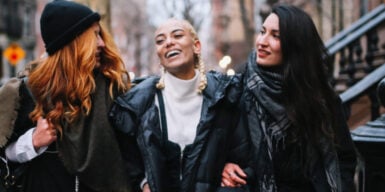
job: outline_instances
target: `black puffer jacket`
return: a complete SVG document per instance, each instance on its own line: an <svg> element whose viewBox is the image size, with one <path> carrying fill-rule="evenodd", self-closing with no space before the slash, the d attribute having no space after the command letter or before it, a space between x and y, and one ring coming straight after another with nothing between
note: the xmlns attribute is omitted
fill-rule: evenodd
<svg viewBox="0 0 385 192"><path fill-rule="evenodd" d="M133 151L129 152L126 156L129 166L133 168L131 174L136 174L136 178L132 177L133 185L139 186L139 182L144 178L144 170L146 170L146 176L152 192L171 192L167 187L176 183L179 186L177 191L190 192L212 192L220 185L221 179L221 175L224 164L232 158L247 155L249 148L247 132L242 129L235 129L239 118L237 104L241 91L240 78L237 76L229 77L216 72L207 72L207 79L208 84L203 93L203 103L201 117L197 129L197 134L191 148L182 156L182 160L174 162L167 162L162 140L158 109L154 102L156 91L155 86L159 79L158 77L152 77L148 78L134 87L126 94L116 99L116 103L111 111L111 118L117 128L126 133L131 135L137 142L141 157L131 157L137 152ZM179 181L179 171L180 167L182 171L182 180ZM138 158L143 158L143 162L142 166ZM176 175L172 173L171 169L175 170ZM137 169L136 167L141 167L142 171ZM233 145L236 140L236 146ZM135 166L131 163L138 164ZM134 142L126 142L132 144Z"/></svg>

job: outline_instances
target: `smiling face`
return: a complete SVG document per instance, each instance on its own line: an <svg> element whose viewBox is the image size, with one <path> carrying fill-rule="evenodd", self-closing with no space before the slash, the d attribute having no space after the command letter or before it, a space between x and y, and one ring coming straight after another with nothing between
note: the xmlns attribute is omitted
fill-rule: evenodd
<svg viewBox="0 0 385 192"><path fill-rule="evenodd" d="M267 66L271 66L278 65L282 63L282 57L280 37L279 24L279 19L277 15L273 13L268 16L263 24L262 30L261 30L256 39L257 58L256 62L260 65Z"/></svg>
<svg viewBox="0 0 385 192"><path fill-rule="evenodd" d="M193 31L192 27L186 22L179 20L174 19L170 19L163 24L156 30L155 35L156 50L162 66L169 72L175 76L181 79L190 79L194 77L195 73L196 55L200 53L200 41L196 37L192 31Z"/></svg>
<svg viewBox="0 0 385 192"><path fill-rule="evenodd" d="M104 46L105 48L105 43L101 36L101 31L100 27L98 23L94 23L91 27L94 32L95 36L97 40L96 61L96 68L100 67L101 63L101 55L103 51Z"/></svg>

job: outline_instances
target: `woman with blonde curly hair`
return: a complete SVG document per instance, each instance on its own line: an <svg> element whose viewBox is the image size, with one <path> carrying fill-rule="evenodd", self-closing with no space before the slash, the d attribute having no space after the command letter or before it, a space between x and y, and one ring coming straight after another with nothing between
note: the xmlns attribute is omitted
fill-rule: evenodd
<svg viewBox="0 0 385 192"><path fill-rule="evenodd" d="M124 166L120 145L117 138L121 136L120 132L111 127L108 117L108 111L113 100L117 95L126 92L130 87L128 74L113 40L104 27L99 24L100 15L83 5L68 1L54 1L45 5L40 22L42 35L48 56L40 61L38 65L29 73L28 82L23 82L20 88L20 107L16 109L18 113L13 132L6 145L5 155L9 161L28 165L23 177L22 191L56 192L91 191L104 191L125 192L130 191L128 175Z"/></svg>
<svg viewBox="0 0 385 192"><path fill-rule="evenodd" d="M248 137L237 138L236 135L242 135L234 129L239 117L236 108L237 99L240 95L241 91L239 87L240 80L238 76L229 76L213 71L205 72L203 62L201 58L201 44L193 27L186 21L172 18L159 26L155 33L155 41L157 54L163 69L162 77L149 77L132 88L128 93L117 98L116 103L111 110L111 116L116 127L131 135L132 139L138 146L142 159L138 165L131 164L135 169L137 176L132 185L136 191L169 192L209 192L214 191L220 186L221 172L228 155L233 152L231 139L236 139L240 142ZM238 146L237 150L248 146Z"/></svg>

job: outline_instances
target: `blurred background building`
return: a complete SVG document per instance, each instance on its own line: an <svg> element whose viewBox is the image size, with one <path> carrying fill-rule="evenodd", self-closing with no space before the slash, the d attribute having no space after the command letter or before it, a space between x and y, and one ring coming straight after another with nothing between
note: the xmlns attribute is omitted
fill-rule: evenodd
<svg viewBox="0 0 385 192"><path fill-rule="evenodd" d="M157 25L169 17L175 17L187 19L195 26L203 43L203 56L209 68L226 72L241 71L248 54L254 46L254 37L259 30L262 22L269 12L272 4L279 2L286 2L300 7L310 14L315 22L323 39L326 41L377 6L383 3L383 0L209 0L82 0L77 1L88 5L101 14L105 25L109 27L121 51L128 70L132 72L137 76L143 76L158 73L159 65L154 53L153 33ZM0 51L2 52L12 44L18 44L25 52L25 56L15 64L10 64L3 54L1 55L0 72L1 82L12 76L23 68L25 64L44 53L44 46L40 37L39 22L41 12L44 6L49 0L0 0Z"/></svg>
<svg viewBox="0 0 385 192"><path fill-rule="evenodd" d="M35 59L36 45L38 37L36 34L37 1L33 0L0 0L0 52L2 53L0 56L0 76L2 81L14 75L14 74L24 68L25 62ZM2 54L8 49L7 48L16 47L16 55L12 54ZM14 58L10 63L9 58Z"/></svg>

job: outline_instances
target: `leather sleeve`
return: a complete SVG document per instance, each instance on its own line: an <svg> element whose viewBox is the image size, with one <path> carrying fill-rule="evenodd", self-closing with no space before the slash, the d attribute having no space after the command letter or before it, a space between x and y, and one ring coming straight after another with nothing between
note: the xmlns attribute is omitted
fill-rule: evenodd
<svg viewBox="0 0 385 192"><path fill-rule="evenodd" d="M140 185L145 175L144 167L142 157L138 146L135 137L129 135L118 130L116 130L116 132L117 138L122 155L125 168L127 173L130 180L129 181L130 185L133 190L133 192L141 192L141 188Z"/></svg>
<svg viewBox="0 0 385 192"><path fill-rule="evenodd" d="M136 135L136 132L135 125L137 121L136 115L132 112L115 101L112 106L109 112L109 117L110 121L114 128L124 133L128 134L132 136Z"/></svg>
<svg viewBox="0 0 385 192"><path fill-rule="evenodd" d="M238 164L243 170L247 176L247 183L251 186L251 182L255 182L255 172L256 164L253 157L254 151L252 151L252 145L250 133L248 127L247 116L245 113L244 106L240 103L237 110L239 111L238 115L238 119L235 131L231 135L229 142L230 142L230 149L227 158L226 162L230 162Z"/></svg>

